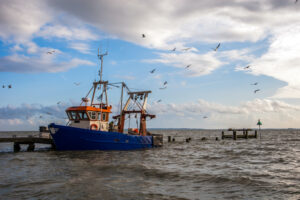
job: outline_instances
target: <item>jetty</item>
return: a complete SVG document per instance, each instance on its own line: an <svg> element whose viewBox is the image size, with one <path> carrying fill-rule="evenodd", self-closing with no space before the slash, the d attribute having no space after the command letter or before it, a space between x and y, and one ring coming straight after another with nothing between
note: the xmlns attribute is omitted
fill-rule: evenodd
<svg viewBox="0 0 300 200"><path fill-rule="evenodd" d="M240 139L246 139L257 138L257 130L254 130L254 133L252 129L247 128L239 129L235 129L229 128L226 133L223 130L222 133L221 137L224 141L224 139L231 139L235 140Z"/></svg>
<svg viewBox="0 0 300 200"><path fill-rule="evenodd" d="M17 137L16 135L12 135L12 137L0 137L0 143L13 143L14 151L17 152L21 150L21 145L28 145L27 150L28 151L34 151L35 147L35 144L47 144L51 145L51 149L55 149L55 145L52 138L51 137L49 132L46 127L40 127L40 131L39 135L35 136L30 135L26 137L22 136L23 137Z"/></svg>

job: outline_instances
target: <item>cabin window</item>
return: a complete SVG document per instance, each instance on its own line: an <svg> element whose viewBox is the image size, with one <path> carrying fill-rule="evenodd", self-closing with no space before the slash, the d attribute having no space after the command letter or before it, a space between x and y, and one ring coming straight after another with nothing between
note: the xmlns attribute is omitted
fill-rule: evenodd
<svg viewBox="0 0 300 200"><path fill-rule="evenodd" d="M86 112L78 112L79 117L83 120L88 120L88 116L87 116Z"/></svg>
<svg viewBox="0 0 300 200"><path fill-rule="evenodd" d="M68 117L71 121L72 120L72 116L71 116L70 112L67 112Z"/></svg>
<svg viewBox="0 0 300 200"><path fill-rule="evenodd" d="M78 117L75 111L71 111L71 113L70 111L71 117L73 120L78 119Z"/></svg>
<svg viewBox="0 0 300 200"><path fill-rule="evenodd" d="M107 113L99 112L97 114L97 119L103 121L107 121ZM101 119L101 115L102 113L102 117Z"/></svg>
<svg viewBox="0 0 300 200"><path fill-rule="evenodd" d="M102 113L102 120L105 121L106 121L106 118L107 114L106 113Z"/></svg>
<svg viewBox="0 0 300 200"><path fill-rule="evenodd" d="M89 116L92 120L96 120L96 112L94 111L88 111Z"/></svg>

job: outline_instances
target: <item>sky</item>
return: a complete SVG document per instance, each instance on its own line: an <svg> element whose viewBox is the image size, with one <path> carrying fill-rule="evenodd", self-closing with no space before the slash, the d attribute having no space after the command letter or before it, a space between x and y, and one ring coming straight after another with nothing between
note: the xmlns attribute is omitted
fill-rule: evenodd
<svg viewBox="0 0 300 200"><path fill-rule="evenodd" d="M75 0L1 0L0 6L0 131L37 130L39 126L51 123L66 124L65 109L70 106L77 106L92 86L92 82L98 79L99 61L97 56L98 50L103 53L108 52L104 59L103 79L112 82L124 81L132 91L151 90L148 102L148 112L157 115L155 119L148 121L147 128L203 128L208 129L231 128L256 128L258 119L263 123L262 128L300 128L300 3L293 0L160 0L131 1L115 0L91 0L87 1ZM112 87L109 91L109 102L113 107L113 115L118 113L120 102L120 90ZM149 72L155 68L154 74Z"/></svg>

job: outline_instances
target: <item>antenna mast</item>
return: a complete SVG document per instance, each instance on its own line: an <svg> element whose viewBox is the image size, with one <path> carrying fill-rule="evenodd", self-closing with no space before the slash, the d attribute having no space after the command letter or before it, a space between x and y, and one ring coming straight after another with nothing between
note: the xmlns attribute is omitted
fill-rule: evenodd
<svg viewBox="0 0 300 200"><path fill-rule="evenodd" d="M98 57L101 61L101 67L99 73L100 79L100 83L102 80L103 66L103 57L109 54L108 53L106 50L106 53L102 54L99 53L99 47L98 49Z"/></svg>

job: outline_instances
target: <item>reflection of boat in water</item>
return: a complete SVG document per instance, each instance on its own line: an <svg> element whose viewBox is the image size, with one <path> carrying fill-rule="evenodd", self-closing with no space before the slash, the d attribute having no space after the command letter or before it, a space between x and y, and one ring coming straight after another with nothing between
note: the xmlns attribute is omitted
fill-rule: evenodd
<svg viewBox="0 0 300 200"><path fill-rule="evenodd" d="M102 81L103 57L108 54L102 54L97 56L101 59L100 80L93 82L93 86L88 93L85 98L82 98L82 102L80 106L71 107L67 108L66 112L70 121L66 126L64 125L49 124L49 130L56 146L57 150L129 150L145 148L149 148L157 146L162 146L163 140L163 136L148 132L146 126L146 118L155 118L155 115L149 114L146 110L148 95L152 91L143 91L133 92L129 90L125 83L110 83L107 81ZM108 104L108 99L107 90L108 86L121 88L120 114L112 117L115 121L109 122L112 106ZM128 128L128 133L124 133L125 120L130 118L133 115L137 123L137 129ZM128 99L123 107L123 95L124 91L127 91ZM96 101L95 99L97 93L100 93ZM91 93L91 100L88 98Z"/></svg>

